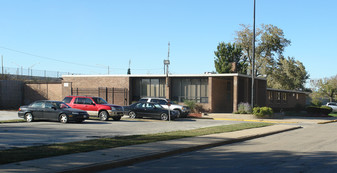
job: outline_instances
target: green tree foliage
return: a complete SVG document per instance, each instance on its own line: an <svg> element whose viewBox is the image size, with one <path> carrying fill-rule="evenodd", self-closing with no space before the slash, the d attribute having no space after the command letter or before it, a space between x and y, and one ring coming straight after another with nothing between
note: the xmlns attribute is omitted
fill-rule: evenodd
<svg viewBox="0 0 337 173"><path fill-rule="evenodd" d="M256 76L267 76L272 73L277 55L282 55L283 51L286 46L290 45L290 40L286 39L284 36L283 30L275 26L271 25L267 25L261 24L261 28L257 28L255 36L256 36L255 57L255 72L254 72ZM244 55L248 58L250 66L248 67L250 72L252 68L251 66L253 57L252 54L253 49L252 47L253 31L251 30L249 25L245 25L241 24L242 30L236 32L236 36L235 41L238 45L242 47Z"/></svg>
<svg viewBox="0 0 337 173"><path fill-rule="evenodd" d="M217 51L214 52L215 56L214 64L215 64L216 71L219 73L231 73L235 72L243 74L246 74L248 65L247 63L247 59L248 58L242 57L242 48L234 43L232 43L234 44L221 42L217 47ZM237 64L236 65L236 70L233 70L233 63Z"/></svg>
<svg viewBox="0 0 337 173"><path fill-rule="evenodd" d="M283 55L284 49L291 44L291 41L285 38L283 30L275 26L271 25L266 25L262 24L261 27L256 29L255 58L255 69L254 74L258 77L266 77L268 82L268 87L280 89L297 90L304 90L304 85L309 76L305 69L304 65L299 61L294 58L284 58ZM253 32L250 28L252 28L248 25L242 25L242 30L236 32L236 36L235 41L243 50L243 55L248 58L249 66L247 71L251 74L253 56L252 55L253 50L252 46Z"/></svg>
<svg viewBox="0 0 337 173"><path fill-rule="evenodd" d="M272 88L281 89L294 90L304 90L305 88L304 84L309 77L309 76L303 64L299 61L289 57L285 59L282 55L278 60L276 64L273 69L273 72L269 75L267 77L268 86Z"/></svg>
<svg viewBox="0 0 337 173"><path fill-rule="evenodd" d="M317 98L317 94L318 95L322 97L328 97L331 103L335 98L336 100L337 94L337 75L334 76L329 78L323 78L316 80L311 80L311 84L313 93Z"/></svg>

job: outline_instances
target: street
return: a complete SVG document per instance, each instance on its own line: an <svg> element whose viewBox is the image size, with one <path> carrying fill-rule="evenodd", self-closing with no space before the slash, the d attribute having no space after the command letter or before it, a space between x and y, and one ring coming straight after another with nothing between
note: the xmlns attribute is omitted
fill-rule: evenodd
<svg viewBox="0 0 337 173"><path fill-rule="evenodd" d="M213 126L243 123L236 121L216 121L209 119L194 119L188 118L178 119L174 121L164 121L152 119L130 119L125 116L119 121L111 121L87 120L82 123L71 123L63 124L59 122L41 121L33 122L29 123L25 122L19 123L6 123L0 124L0 150L8 149L17 147L21 147L41 145L56 143L77 141L93 139L103 137L109 137L131 135L147 134L181 130L187 130Z"/></svg>
<svg viewBox="0 0 337 173"><path fill-rule="evenodd" d="M137 172L225 172L313 172L337 172L337 137L336 133L337 129L336 123L329 124L318 124L307 126L301 129L282 133L238 143L196 151L157 160L148 161L133 165L104 171L101 173L116 172L120 173Z"/></svg>

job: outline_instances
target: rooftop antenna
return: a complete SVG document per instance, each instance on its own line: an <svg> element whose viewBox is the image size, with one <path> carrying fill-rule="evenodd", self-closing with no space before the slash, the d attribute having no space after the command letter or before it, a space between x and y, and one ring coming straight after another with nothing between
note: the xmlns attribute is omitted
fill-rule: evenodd
<svg viewBox="0 0 337 173"><path fill-rule="evenodd" d="M168 55L167 60L164 60L164 75L166 73L166 77L168 77L169 69L170 59L169 61L170 49L170 42L168 42ZM166 72L165 70L165 65L166 67Z"/></svg>
<svg viewBox="0 0 337 173"><path fill-rule="evenodd" d="M131 64L131 60L129 60L129 67L127 73L127 75L131 75L131 69L130 68Z"/></svg>

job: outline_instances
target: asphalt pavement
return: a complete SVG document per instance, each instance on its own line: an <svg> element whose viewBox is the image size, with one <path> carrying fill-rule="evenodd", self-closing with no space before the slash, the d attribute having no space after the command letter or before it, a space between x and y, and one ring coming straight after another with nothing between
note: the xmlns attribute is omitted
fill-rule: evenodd
<svg viewBox="0 0 337 173"><path fill-rule="evenodd" d="M264 120L244 119L237 119L229 118L233 121L243 121L274 122L276 125L264 127L224 133L207 135L203 136L158 142L136 145L107 149L83 153L65 155L40 159L25 161L14 163L0 165L0 172L95 172L106 169L129 165L135 163L164 157L180 153L228 144L256 138L301 128L300 123L311 123L334 122L335 118L327 118L321 119L309 118L307 122L305 118L296 118L277 120L278 123L271 119ZM220 114L216 118L209 116L209 118L218 119L225 122L229 115L224 114L221 120Z"/></svg>

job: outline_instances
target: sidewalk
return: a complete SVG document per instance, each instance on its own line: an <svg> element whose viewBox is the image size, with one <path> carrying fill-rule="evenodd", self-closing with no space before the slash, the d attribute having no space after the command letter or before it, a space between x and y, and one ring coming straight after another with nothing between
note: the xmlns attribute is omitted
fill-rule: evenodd
<svg viewBox="0 0 337 173"><path fill-rule="evenodd" d="M215 120L219 120L236 121L243 121L258 122L262 122L284 124L321 124L326 123L332 121L336 121L337 117L310 117L290 116L281 116L276 119L277 118L271 119L258 119L254 117L256 116L249 114L241 114L221 113L213 113L206 115L203 117L211 118Z"/></svg>
<svg viewBox="0 0 337 173"><path fill-rule="evenodd" d="M185 152L197 150L242 141L287 131L301 128L301 126L287 125L275 125L271 126L244 130L239 131L208 135L196 137L186 138L136 145L121 147L90 152L66 155L20 162L8 164L0 165L0 172L4 173L7 172L60 172L92 172L131 164L143 161L155 159Z"/></svg>

